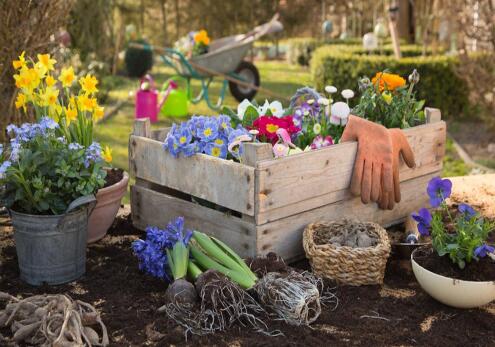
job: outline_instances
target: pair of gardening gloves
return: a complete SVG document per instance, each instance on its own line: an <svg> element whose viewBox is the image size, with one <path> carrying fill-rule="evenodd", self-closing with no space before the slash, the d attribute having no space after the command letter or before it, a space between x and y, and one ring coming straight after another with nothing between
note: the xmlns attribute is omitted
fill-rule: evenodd
<svg viewBox="0 0 495 347"><path fill-rule="evenodd" d="M350 188L352 194L361 196L362 203L377 202L381 209L393 209L395 204L401 201L399 170L400 156L411 169L415 166L414 154L403 132L399 129L388 129L381 125L356 116L350 115L340 142L357 141L358 147Z"/></svg>

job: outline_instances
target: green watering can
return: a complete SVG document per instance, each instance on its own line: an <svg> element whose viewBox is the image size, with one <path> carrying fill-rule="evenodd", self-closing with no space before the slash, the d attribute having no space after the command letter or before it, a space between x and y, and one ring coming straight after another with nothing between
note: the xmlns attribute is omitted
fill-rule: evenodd
<svg viewBox="0 0 495 347"><path fill-rule="evenodd" d="M176 81L172 80L168 80L163 86L161 92L164 93L164 102L160 110L160 117L180 117L188 115L188 98L186 92L182 91L179 87Z"/></svg>

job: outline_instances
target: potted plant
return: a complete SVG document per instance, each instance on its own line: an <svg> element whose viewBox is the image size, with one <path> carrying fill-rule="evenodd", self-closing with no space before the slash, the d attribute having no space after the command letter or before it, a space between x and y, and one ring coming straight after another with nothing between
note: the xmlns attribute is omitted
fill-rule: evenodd
<svg viewBox="0 0 495 347"><path fill-rule="evenodd" d="M105 172L99 144L95 143L86 148L77 143L68 143L66 139L57 135L58 124L49 117L42 117L38 123L26 123L21 126L9 125L7 131L11 138L10 145L0 150L0 202L9 209L12 221L21 279L32 285L67 283L85 274L87 228L88 218L96 202L94 194L105 182Z"/></svg>
<svg viewBox="0 0 495 347"><path fill-rule="evenodd" d="M480 306L488 303L495 299L495 248L487 243L488 235L494 228L494 223L484 219L470 206L466 204L449 206L445 200L451 195L452 184L451 180L435 177L429 182L427 190L431 205L434 209L433 214L426 208L420 209L418 213L411 216L417 221L419 232L423 235L431 235L432 245L416 249L411 256L413 271L420 285L426 292L439 301L448 305L461 308L471 308Z"/></svg>
<svg viewBox="0 0 495 347"><path fill-rule="evenodd" d="M95 96L98 91L98 80L92 74L87 74L78 79L72 67L62 68L56 77L56 60L51 58L49 54L38 54L36 63L32 60L26 60L23 52L13 64L17 72L14 76L19 91L15 104L17 109L22 109L26 112L28 106L32 106L38 120L46 115L59 124L55 131L59 137L64 137L67 143L76 143L89 150L94 144L94 125L104 116L104 109L99 105ZM125 195L129 178L127 173L120 169L106 168L107 173L103 187L96 194L97 204L89 220L88 235L88 242L93 242L103 238L111 225L118 211L122 197ZM112 160L111 149L106 145L103 150L98 144L103 159L109 167Z"/></svg>

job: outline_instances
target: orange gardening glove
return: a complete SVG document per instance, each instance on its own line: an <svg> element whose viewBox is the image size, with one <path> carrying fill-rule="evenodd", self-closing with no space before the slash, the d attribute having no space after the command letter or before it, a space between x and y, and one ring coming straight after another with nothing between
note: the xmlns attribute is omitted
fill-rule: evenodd
<svg viewBox="0 0 495 347"><path fill-rule="evenodd" d="M392 139L393 157L393 191L385 192L383 190L379 200L379 207L382 209L386 209L393 210L395 203L399 203L401 199L399 169L401 156L408 167L412 168L415 167L415 161L414 154L403 132L399 129L388 129Z"/></svg>
<svg viewBox="0 0 495 347"><path fill-rule="evenodd" d="M341 138L340 142L358 141L358 148L350 188L352 194L361 196L362 203L366 204L371 201L378 202L381 195L390 193L393 189L393 175L392 171L393 159L392 142L390 132L383 126L356 116L350 115L348 121Z"/></svg>

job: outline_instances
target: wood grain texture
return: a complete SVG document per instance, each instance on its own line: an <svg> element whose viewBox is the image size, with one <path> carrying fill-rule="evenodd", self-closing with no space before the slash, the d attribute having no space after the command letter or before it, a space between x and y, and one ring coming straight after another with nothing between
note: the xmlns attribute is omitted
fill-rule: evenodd
<svg viewBox="0 0 495 347"><path fill-rule="evenodd" d="M243 143L242 164L255 167L257 163L263 160L273 159L273 154L272 145L268 143L252 143L246 142Z"/></svg>
<svg viewBox="0 0 495 347"><path fill-rule="evenodd" d="M134 177L146 180L161 185L169 187L228 208L249 215L254 215L254 168L203 154L197 154L187 158L181 157L175 158L163 148L163 143L152 139L131 135L129 149L130 171Z"/></svg>
<svg viewBox="0 0 495 347"><path fill-rule="evenodd" d="M280 159L263 161L257 164L256 179L256 213L257 223L261 224L298 213L303 211L350 198L348 191L357 149L357 142L350 142L329 147L309 153L304 153ZM402 163L400 170L401 181L404 181L438 171L442 168L442 159L445 153L446 127L445 122L441 121L436 123L419 126L405 130L406 136L415 154L417 166L412 170Z"/></svg>
<svg viewBox="0 0 495 347"><path fill-rule="evenodd" d="M402 221L411 213L428 204L428 198L425 190L429 179L441 173L436 172L406 181L402 185L403 199L392 211L379 209L376 204L363 205L359 197L347 199L307 211L266 224L257 227L258 241L258 254L265 254L271 251L275 252L288 261L295 260L303 256L302 235L304 228L310 223L318 221L340 219L346 217L375 222L383 226L395 224Z"/></svg>
<svg viewBox="0 0 495 347"><path fill-rule="evenodd" d="M149 118L146 118L142 119L136 119L134 123L133 134L137 136L147 137L147 138L151 137L151 126Z"/></svg>
<svg viewBox="0 0 495 347"><path fill-rule="evenodd" d="M170 221L179 216L184 216L187 228L195 229L217 237L229 245L243 257L254 256L256 249L256 232L254 224L245 221L240 218L231 216L227 214L164 194L138 185L131 186L131 202L132 218L134 226L142 230L149 226L165 227Z"/></svg>

